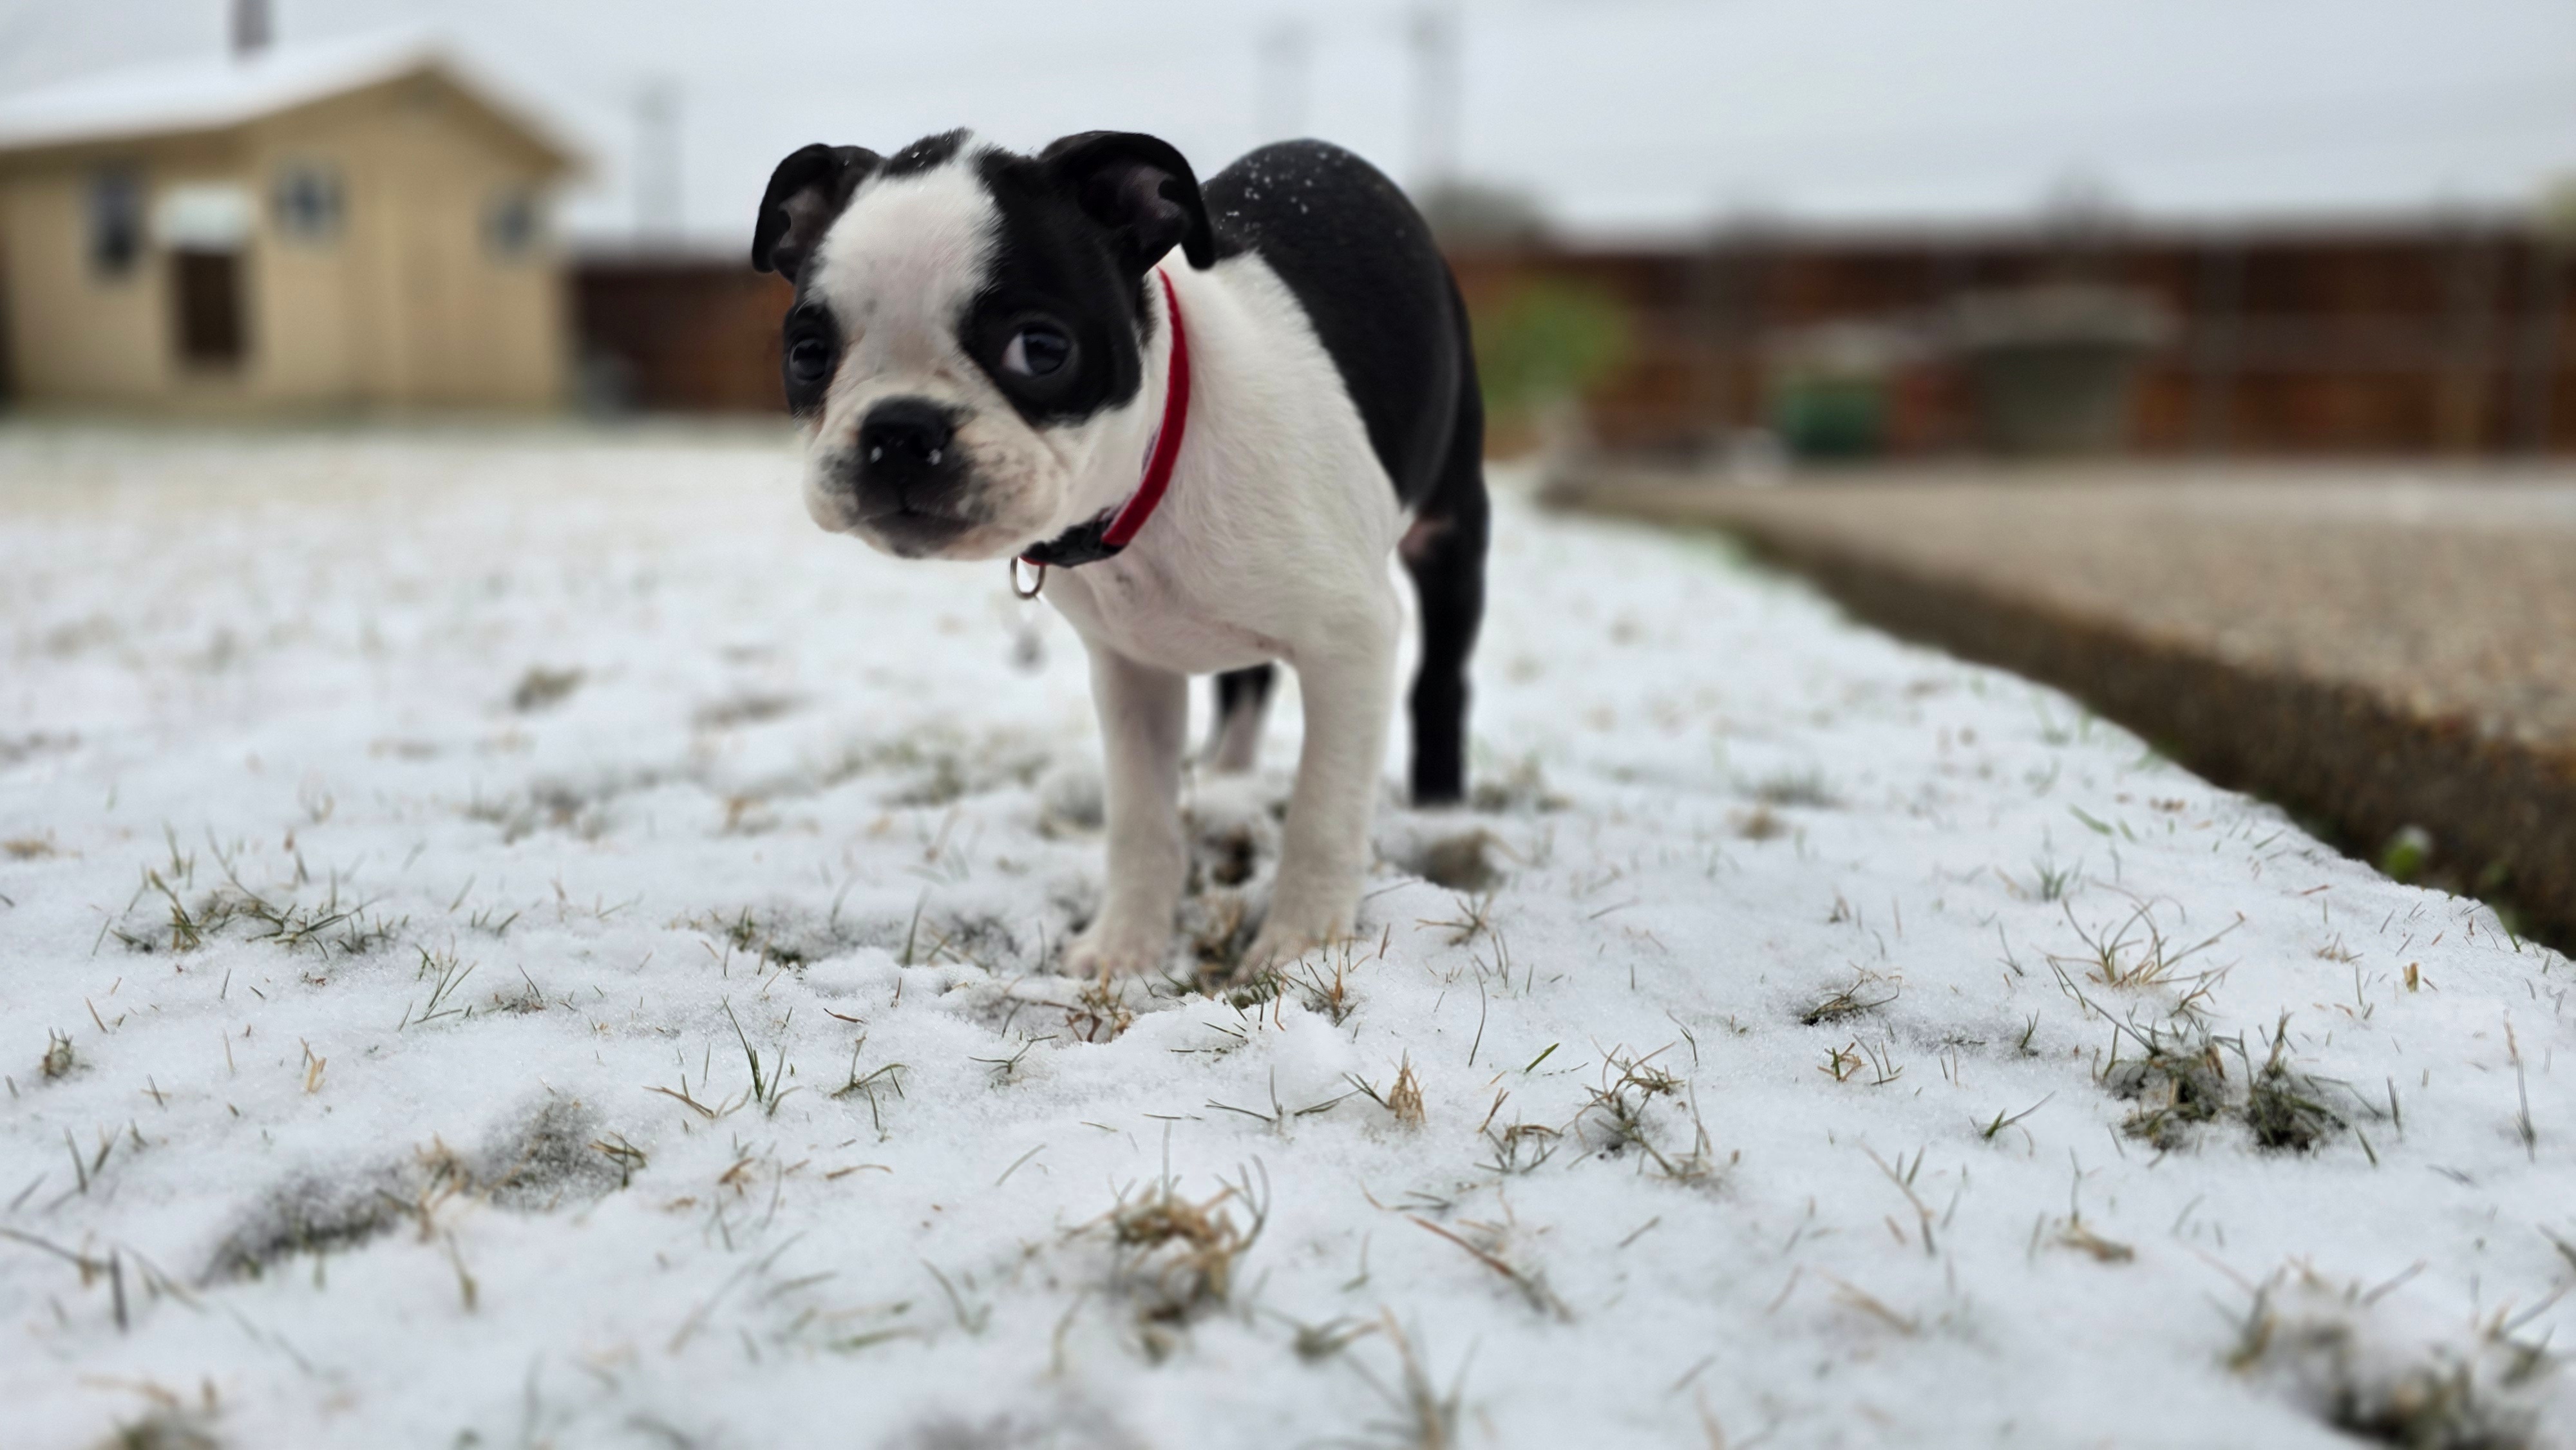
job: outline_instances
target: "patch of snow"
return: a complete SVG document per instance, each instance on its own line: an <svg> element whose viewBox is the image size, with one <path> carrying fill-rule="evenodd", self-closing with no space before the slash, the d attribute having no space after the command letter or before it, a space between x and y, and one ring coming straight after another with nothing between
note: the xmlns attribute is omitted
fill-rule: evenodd
<svg viewBox="0 0 2576 1450"><path fill-rule="evenodd" d="M1478 679L1476 812L1383 811L1361 941L1270 982L1150 980L1105 993L1047 970L1098 894L1096 744L1076 642L1046 613L1034 669L1000 570L893 563L804 523L787 446L769 433L148 435L0 433L0 1317L9 1445L80 1447L139 1423L229 1443L1065 1445L2350 1444L2337 1427L2466 1382L2515 1444L2570 1444L2576 1401L2539 1343L2570 1330L2576 1104L2556 1081L2570 968L2472 903L2394 884L2323 848L2269 807L2208 786L2054 693L1865 631L1715 544L1502 505ZM1297 728L1286 680L1259 777L1194 783L1192 938L1221 959L1261 904Z"/></svg>

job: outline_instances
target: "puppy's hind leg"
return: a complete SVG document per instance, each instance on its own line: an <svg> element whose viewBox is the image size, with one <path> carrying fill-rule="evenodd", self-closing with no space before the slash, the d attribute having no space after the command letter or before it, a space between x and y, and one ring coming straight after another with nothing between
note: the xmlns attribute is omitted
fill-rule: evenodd
<svg viewBox="0 0 2576 1450"><path fill-rule="evenodd" d="M1260 738L1275 681L1276 666L1265 664L1219 674L1215 679L1216 710L1206 753L1211 768L1220 774L1249 773L1257 763Z"/></svg>
<svg viewBox="0 0 2576 1450"><path fill-rule="evenodd" d="M1092 688L1103 741L1107 848L1106 888L1099 916L1067 947L1065 969L1077 975L1112 975L1160 968L1169 945L1186 871L1186 850L1178 809L1180 768L1187 722L1187 677L1133 661L1099 644L1089 644Z"/></svg>
<svg viewBox="0 0 2576 1450"><path fill-rule="evenodd" d="M1416 808L1456 804L1465 799L1469 666L1484 608L1490 505L1481 470L1481 409L1470 377L1448 468L1400 545L1400 555L1418 593L1422 632L1421 660L1409 702L1413 729L1412 800Z"/></svg>

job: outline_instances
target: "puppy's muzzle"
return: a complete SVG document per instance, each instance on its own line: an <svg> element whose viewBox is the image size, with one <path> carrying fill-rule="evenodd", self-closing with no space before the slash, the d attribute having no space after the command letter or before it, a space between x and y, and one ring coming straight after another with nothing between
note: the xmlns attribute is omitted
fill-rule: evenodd
<svg viewBox="0 0 2576 1450"><path fill-rule="evenodd" d="M850 480L861 520L903 551L932 549L969 527L973 521L963 510L968 474L955 434L960 421L953 409L919 397L897 397L877 403L861 418Z"/></svg>

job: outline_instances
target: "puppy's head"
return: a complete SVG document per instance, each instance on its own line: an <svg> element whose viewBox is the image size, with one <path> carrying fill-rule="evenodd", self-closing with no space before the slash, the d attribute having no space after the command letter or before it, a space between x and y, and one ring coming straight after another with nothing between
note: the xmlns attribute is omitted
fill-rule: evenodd
<svg viewBox="0 0 2576 1450"><path fill-rule="evenodd" d="M1095 132L1061 139L1034 158L1006 153L955 132L919 141L888 158L854 147L809 146L788 156L774 172L756 224L752 264L790 278L797 296L784 324L782 369L790 408L809 428L805 499L817 523L902 557L991 558L1013 554L1113 504L1135 480L1138 427L1146 349L1164 315L1147 273L1175 245L1198 268L1214 263L1213 239L1194 173L1173 147L1150 136Z"/></svg>

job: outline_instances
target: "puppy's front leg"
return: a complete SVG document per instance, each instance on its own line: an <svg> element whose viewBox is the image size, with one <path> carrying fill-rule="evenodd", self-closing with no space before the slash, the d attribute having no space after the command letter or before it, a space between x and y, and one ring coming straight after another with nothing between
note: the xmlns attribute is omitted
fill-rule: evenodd
<svg viewBox="0 0 2576 1450"><path fill-rule="evenodd" d="M1066 970L1085 976L1138 972L1160 967L1169 945L1186 869L1185 845L1178 813L1178 791L1187 715L1187 677L1140 664L1100 644L1087 642L1095 707L1103 739L1108 881L1100 913L1066 950Z"/></svg>
<svg viewBox="0 0 2576 1450"><path fill-rule="evenodd" d="M1392 701L1397 609L1390 594L1371 615L1340 621L1326 648L1301 649L1296 658L1304 712L1304 738L1269 915L1243 960L1251 970L1287 960L1351 932L1367 857Z"/></svg>

